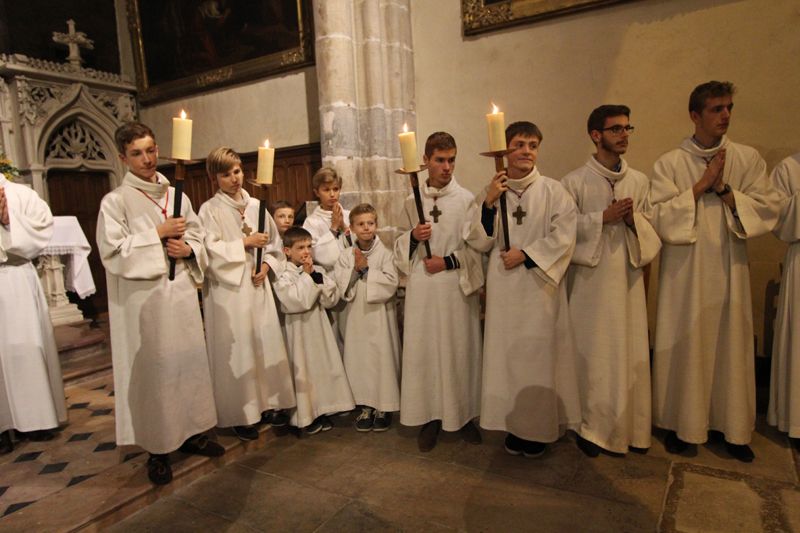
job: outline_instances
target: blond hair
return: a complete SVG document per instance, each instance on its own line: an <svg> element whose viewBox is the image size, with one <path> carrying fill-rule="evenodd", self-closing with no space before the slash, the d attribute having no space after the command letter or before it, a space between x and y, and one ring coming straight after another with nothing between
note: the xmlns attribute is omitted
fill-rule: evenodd
<svg viewBox="0 0 800 533"><path fill-rule="evenodd" d="M356 216L367 214L373 214L377 223L377 211L371 204L367 203L361 203L356 206L350 211L349 218L351 224L352 224Z"/></svg>
<svg viewBox="0 0 800 533"><path fill-rule="evenodd" d="M312 176L312 189L316 191L323 185L327 184L336 183L340 188L342 185L342 178L337 174L336 170L330 167L322 167Z"/></svg>

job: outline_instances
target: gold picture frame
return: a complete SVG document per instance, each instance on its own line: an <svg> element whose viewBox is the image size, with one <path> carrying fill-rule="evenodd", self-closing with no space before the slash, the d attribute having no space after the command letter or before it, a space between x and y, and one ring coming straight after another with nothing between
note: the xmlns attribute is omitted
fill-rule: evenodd
<svg viewBox="0 0 800 533"><path fill-rule="evenodd" d="M304 67L314 63L311 0L262 0L258 2L238 0L205 1L191 0L128 0L128 21L133 47L139 97L143 105L173 99Z"/></svg>
<svg viewBox="0 0 800 533"><path fill-rule="evenodd" d="M473 35L493 31L512 26L518 25L575 12L633 0L461 0L462 10L462 29L465 36Z"/></svg>

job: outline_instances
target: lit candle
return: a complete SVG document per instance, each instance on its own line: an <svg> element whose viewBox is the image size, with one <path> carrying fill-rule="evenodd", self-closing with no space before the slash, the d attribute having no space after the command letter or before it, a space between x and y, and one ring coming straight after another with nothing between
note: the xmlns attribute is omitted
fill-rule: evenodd
<svg viewBox="0 0 800 533"><path fill-rule="evenodd" d="M403 133L399 133L399 138L403 165L403 169L407 171L415 171L419 169L415 132L409 132L406 124L403 125Z"/></svg>
<svg viewBox="0 0 800 533"><path fill-rule="evenodd" d="M506 150L507 146L505 136L504 113L498 111L498 109L496 105L492 103L493 108L493 112L486 115L488 127L489 141L490 151L494 152Z"/></svg>
<svg viewBox="0 0 800 533"><path fill-rule="evenodd" d="M265 145L258 148L257 175L256 183L263 184L272 185L275 150L269 146L269 140L267 139L264 144Z"/></svg>
<svg viewBox="0 0 800 533"><path fill-rule="evenodd" d="M186 112L182 109L180 118L173 118L172 159L191 160L191 155L192 125L192 120L186 118Z"/></svg>

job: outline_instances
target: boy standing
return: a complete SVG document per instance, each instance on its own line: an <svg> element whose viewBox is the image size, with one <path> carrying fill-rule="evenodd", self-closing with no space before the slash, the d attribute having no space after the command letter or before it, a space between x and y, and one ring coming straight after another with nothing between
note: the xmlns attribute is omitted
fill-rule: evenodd
<svg viewBox="0 0 800 533"><path fill-rule="evenodd" d="M496 173L486 190L478 197L482 210L476 217L471 240L479 250L490 252L487 279L487 286L481 426L487 429L508 431L504 449L510 454L534 457L544 453L547 443L556 441L568 429L578 429L581 419L575 363L575 355L567 305L566 288L562 281L575 246L576 214L574 201L560 183L539 174L536 164L542 133L534 123L517 121L506 128L507 146L515 151L507 155L508 170ZM503 243L497 203L502 193L506 192L510 243Z"/></svg>
<svg viewBox="0 0 800 533"><path fill-rule="evenodd" d="M351 411L354 407L353 398L331 325L325 310L335 305L339 299L335 282L325 274L322 268L313 266L311 234L303 228L291 227L284 234L284 252L287 262L274 287L285 316L285 330L287 347L294 377L297 406L292 415L291 424L304 429L308 435L332 429L333 425L327 415L342 411Z"/></svg>
<svg viewBox="0 0 800 533"><path fill-rule="evenodd" d="M312 236L313 255L315 263L321 266L328 272L332 271L341 251L348 246L347 235L349 216L349 211L343 208L339 202L342 180L333 168L323 167L315 173L312 179L312 187L315 195L318 199L319 205L304 221L303 226Z"/></svg>
<svg viewBox="0 0 800 533"><path fill-rule="evenodd" d="M159 151L152 130L141 123L131 122L118 128L115 137L120 159L130 168L120 186L103 197L98 218L97 244L107 277L115 390L116 441L118 445L139 445L151 454L147 464L149 478L156 484L170 483L172 475L168 454L179 448L184 452L210 456L223 455L224 449L201 433L215 426L217 421L196 286L202 282L207 260L203 239L203 230L188 198L184 194L180 218L171 218L175 194L167 179L155 170ZM177 259L175 280L168 280L169 258Z"/></svg>
<svg viewBox="0 0 800 533"><path fill-rule="evenodd" d="M288 228L294 225L295 213L294 209L286 200L279 200L272 204L271 209L272 216L275 222L280 237L281 239L283 235Z"/></svg>
<svg viewBox="0 0 800 533"><path fill-rule="evenodd" d="M220 186L216 195L201 206L199 216L206 231L205 244L209 259L203 293L206 338L219 427L231 427L241 440L254 440L259 437L255 425L265 412L274 427L288 424L288 416L283 410L295 406L293 384L283 337L268 276L269 267L265 258L257 271L254 265L256 249L270 245L274 249L279 241L278 232L273 219L267 214L264 234L256 231L260 204L243 189L244 176L239 155L230 148L222 147L210 152L206 162L207 174Z"/></svg>
<svg viewBox="0 0 800 533"><path fill-rule="evenodd" d="M360 432L389 430L390 413L400 409L399 373L400 355L400 342L397 321L395 297L399 279L392 255L376 236L377 213L370 204L359 204L350 213L350 227L356 238L355 246L342 252L334 269L337 286L346 305L340 314L340 321L345 340L343 358L347 375L356 404L361 406L361 412L355 420L355 428Z"/></svg>

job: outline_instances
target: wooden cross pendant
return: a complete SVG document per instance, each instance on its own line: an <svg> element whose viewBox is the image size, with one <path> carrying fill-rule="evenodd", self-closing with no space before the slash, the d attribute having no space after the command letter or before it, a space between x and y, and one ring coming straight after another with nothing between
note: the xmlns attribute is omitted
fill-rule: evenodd
<svg viewBox="0 0 800 533"><path fill-rule="evenodd" d="M523 219L527 214L526 212L522 210L521 205L518 205L516 209L512 215L516 220L516 225L521 225Z"/></svg>
<svg viewBox="0 0 800 533"><path fill-rule="evenodd" d="M438 207L435 203L434 207L429 213L433 218L433 222L438 224L438 220L439 216L443 214L443 213Z"/></svg>
<svg viewBox="0 0 800 533"><path fill-rule="evenodd" d="M250 236L252 232L253 231L251 227L249 227L246 221L243 221L242 232L245 236Z"/></svg>

